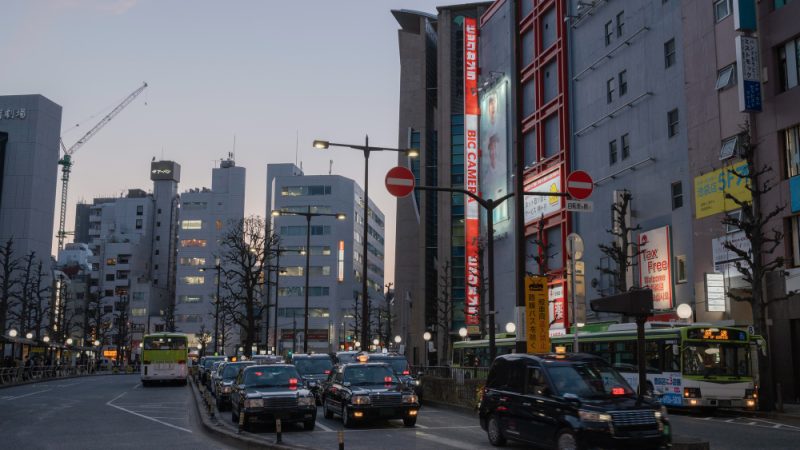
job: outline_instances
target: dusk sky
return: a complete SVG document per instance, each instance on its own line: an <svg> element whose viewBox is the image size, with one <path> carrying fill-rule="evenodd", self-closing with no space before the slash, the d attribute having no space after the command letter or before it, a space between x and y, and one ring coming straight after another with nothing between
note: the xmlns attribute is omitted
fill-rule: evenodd
<svg viewBox="0 0 800 450"><path fill-rule="evenodd" d="M296 140L299 134L299 158L306 174L326 174L333 159L333 173L349 177L363 185L363 155L348 149L316 150L310 146L314 138L361 145L367 133L373 145L392 147L398 146L399 61L397 39L398 24L389 10L410 9L434 13L438 2L419 0L168 1L164 0L11 0L3 3L0 26L4 31L0 46L0 95L42 94L63 107L62 138L69 147L144 80L151 86L81 149L75 153L70 185L67 230L73 230L75 203L103 196L119 196L131 188L153 189L148 170L151 158L175 160L183 167L180 191L211 185L211 169L233 149L234 135L236 164L247 168L246 214L265 215L266 164L295 161ZM386 215L386 282L394 280L395 202L382 185L386 171L396 163L396 154L383 152L370 157L370 195Z"/></svg>

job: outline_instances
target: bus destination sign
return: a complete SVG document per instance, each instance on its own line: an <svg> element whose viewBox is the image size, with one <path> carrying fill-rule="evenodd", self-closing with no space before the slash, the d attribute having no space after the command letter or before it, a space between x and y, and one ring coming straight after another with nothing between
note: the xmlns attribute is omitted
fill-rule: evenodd
<svg viewBox="0 0 800 450"><path fill-rule="evenodd" d="M692 339L718 341L746 341L746 333L741 330L722 328L718 328L699 328L687 330L687 338Z"/></svg>

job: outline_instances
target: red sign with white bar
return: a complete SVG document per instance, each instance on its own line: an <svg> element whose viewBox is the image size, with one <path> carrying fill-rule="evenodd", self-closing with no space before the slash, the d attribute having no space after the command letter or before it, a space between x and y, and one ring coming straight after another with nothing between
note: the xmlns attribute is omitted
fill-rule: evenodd
<svg viewBox="0 0 800 450"><path fill-rule="evenodd" d="M385 178L385 185L390 194L396 197L406 197L414 190L415 184L415 179L413 173L408 169L400 165L389 170Z"/></svg>
<svg viewBox="0 0 800 450"><path fill-rule="evenodd" d="M593 181L591 177L587 172L580 170L574 171L569 174L566 181L566 189L568 193L573 199L582 200L588 198L591 194L593 190Z"/></svg>
<svg viewBox="0 0 800 450"><path fill-rule="evenodd" d="M463 60L464 82L464 149L465 156L464 179L465 189L479 196L479 150L478 121L480 112L477 91L478 83L478 37L477 22L475 18L465 18L463 26L464 39L464 56ZM465 221L465 270L466 282L465 305L465 324L469 327L480 325L480 291L479 287L481 276L480 266L478 262L478 244L480 232L479 219L479 204L472 198L465 195L464 217Z"/></svg>

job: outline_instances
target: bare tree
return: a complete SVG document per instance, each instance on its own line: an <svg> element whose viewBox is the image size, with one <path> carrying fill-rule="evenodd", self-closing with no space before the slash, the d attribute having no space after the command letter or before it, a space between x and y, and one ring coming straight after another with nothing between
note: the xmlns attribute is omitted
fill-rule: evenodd
<svg viewBox="0 0 800 450"><path fill-rule="evenodd" d="M596 267L601 273L612 277L612 285L614 292L625 292L633 286L628 286L628 273L635 264L642 251L632 240L632 233L641 229L639 225L631 226L630 222L632 195L629 191L623 190L617 200L612 205L612 227L606 231L614 238L610 244L599 244L600 251L611 260L613 265L609 267Z"/></svg>
<svg viewBox="0 0 800 450"><path fill-rule="evenodd" d="M785 204L777 205L768 212L762 212L763 197L778 185L769 175L774 169L768 165L758 166L755 160L756 146L750 132L749 122L741 126L740 143L741 155L746 162L746 170L727 170L737 181L745 183L745 187L750 195L750 199L739 198L725 191L725 198L736 204L741 210L741 215L726 215L722 220L722 224L740 229L750 242L751 249L742 250L729 241L724 241L723 246L738 257L734 264L743 281L751 287L747 293L729 291L727 295L735 301L745 302L750 305L756 334L767 337L768 333L767 323L769 306L776 301L784 300L795 293L770 295L768 277L784 274L784 257L772 255L784 240L784 233L775 225L775 221L779 222ZM760 351L758 359L760 409L770 411L774 409L775 393L773 383L771 361L769 357Z"/></svg>
<svg viewBox="0 0 800 450"><path fill-rule="evenodd" d="M437 333L441 347L441 351L438 356L440 364L445 363L448 356L451 337L450 332L452 328L453 310L451 291L451 266L449 260L445 260L441 268L439 279L439 294L436 299L436 323Z"/></svg>
<svg viewBox="0 0 800 450"><path fill-rule="evenodd" d="M359 303L358 299L360 294L354 292L352 307L351 306L352 316L352 329L353 335L355 340L358 340L360 335L361 311L359 307ZM362 345L368 346L368 343L363 343Z"/></svg>
<svg viewBox="0 0 800 450"><path fill-rule="evenodd" d="M228 293L227 300L222 304L226 311L243 332L242 343L245 355L250 356L252 352L252 345L256 340L259 327L258 322L261 318L266 307L261 300L262 287L266 278L267 264L267 257L279 243L278 236L272 233L267 234L265 220L257 216L250 216L229 227L229 231L221 236L221 243L222 288Z"/></svg>
<svg viewBox="0 0 800 450"><path fill-rule="evenodd" d="M13 238L9 238L6 242L0 249L0 336L6 335L8 322L10 318L9 313L15 303L15 293L20 282L17 276L17 272L20 268L21 262L15 255ZM20 333L24 334L24 330L20 329Z"/></svg>

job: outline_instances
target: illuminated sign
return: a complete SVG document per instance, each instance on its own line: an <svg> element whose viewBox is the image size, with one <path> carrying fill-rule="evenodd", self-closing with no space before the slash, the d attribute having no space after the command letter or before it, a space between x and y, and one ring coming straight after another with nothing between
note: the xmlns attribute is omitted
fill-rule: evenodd
<svg viewBox="0 0 800 450"><path fill-rule="evenodd" d="M117 357L117 351L113 349L103 350L103 355L105 358L112 359L116 359Z"/></svg>
<svg viewBox="0 0 800 450"><path fill-rule="evenodd" d="M478 61L477 22L475 18L464 18L464 66L464 117L465 157L464 161L465 187L469 192L479 195L479 155L478 122L480 111L478 102L477 87ZM465 323L469 329L480 324L480 296L479 292L480 274L480 268L478 262L478 243L480 232L478 202L466 195L464 212L465 222L465 274L466 280Z"/></svg>
<svg viewBox="0 0 800 450"><path fill-rule="evenodd" d="M340 240L339 245L337 261L338 274L337 279L339 283L344 282L344 241Z"/></svg>
<svg viewBox="0 0 800 450"><path fill-rule="evenodd" d="M747 187L748 166L745 160L737 164L719 169L694 178L695 201L696 209L695 214L698 219L715 214L740 208L740 206L731 199L727 198L725 194L729 194L739 200L747 202L751 201L752 196Z"/></svg>
<svg viewBox="0 0 800 450"><path fill-rule="evenodd" d="M524 197L524 216L526 224L532 221L539 220L542 216L546 217L554 213L559 212L562 208L562 197L556 196L542 196L538 195L534 196L529 196ZM525 192L560 192L562 183L561 168L543 175L536 179L525 187Z"/></svg>
<svg viewBox="0 0 800 450"><path fill-rule="evenodd" d="M640 286L650 288L653 292L653 307L657 310L664 310L672 308L672 287L670 241L669 236L669 226L659 228L640 233L638 241L639 247Z"/></svg>
<svg viewBox="0 0 800 450"><path fill-rule="evenodd" d="M547 277L543 276L526 276L525 282L526 290L525 311L526 327L527 353L545 353L550 351L550 339L549 330L550 326L548 306L548 290Z"/></svg>
<svg viewBox="0 0 800 450"><path fill-rule="evenodd" d="M150 176L151 180L159 180L180 181L180 167L177 163L170 161L151 161Z"/></svg>
<svg viewBox="0 0 800 450"><path fill-rule="evenodd" d="M0 108L0 120L10 120L17 119L24 120L27 116L27 112L26 108L12 109L4 109Z"/></svg>
<svg viewBox="0 0 800 450"><path fill-rule="evenodd" d="M696 328L687 330L687 338L690 339L717 341L747 341L747 335L746 331L734 329L713 327L714 328Z"/></svg>

